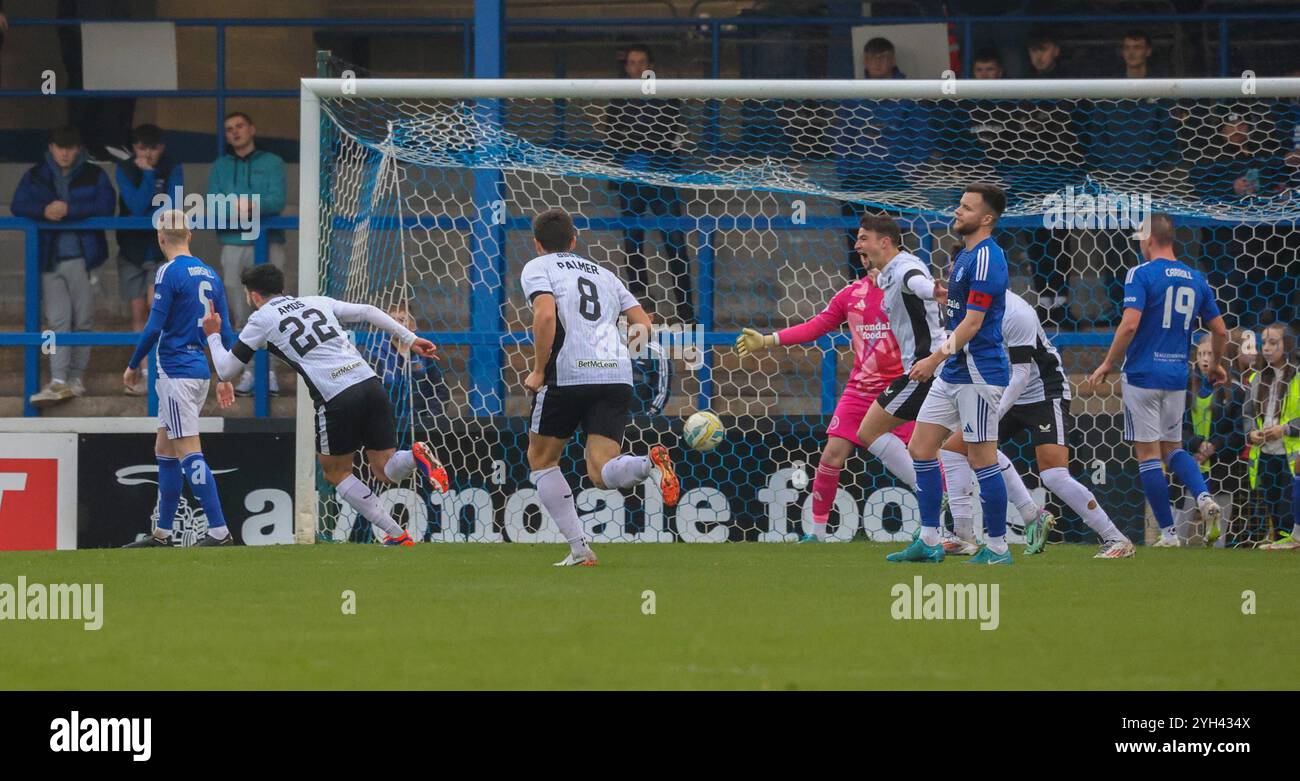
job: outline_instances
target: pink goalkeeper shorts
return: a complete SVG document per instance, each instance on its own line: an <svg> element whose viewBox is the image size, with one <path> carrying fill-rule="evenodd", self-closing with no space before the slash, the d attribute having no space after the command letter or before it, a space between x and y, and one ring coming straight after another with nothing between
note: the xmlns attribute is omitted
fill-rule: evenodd
<svg viewBox="0 0 1300 781"><path fill-rule="evenodd" d="M859 426L876 398L845 391L838 402L827 430L827 437L834 436L850 441L857 447L864 447L858 437ZM909 442L911 434L915 426L915 422L909 421L892 432L905 443Z"/></svg>

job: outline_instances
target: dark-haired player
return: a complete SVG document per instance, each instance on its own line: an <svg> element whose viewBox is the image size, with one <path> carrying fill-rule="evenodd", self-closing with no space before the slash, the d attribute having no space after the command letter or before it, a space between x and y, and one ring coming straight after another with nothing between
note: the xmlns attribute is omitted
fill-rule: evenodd
<svg viewBox="0 0 1300 781"><path fill-rule="evenodd" d="M436 359L434 344L419 337L375 306L342 302L323 296L297 297L284 294L284 273L271 263L246 268L239 276L249 303L255 310L228 352L219 339L220 317L213 312L202 321L214 363L222 379L237 377L262 346L294 368L304 380L315 406L318 459L326 480L336 488L337 496L387 535L384 545L414 546L414 540L401 527L371 490L353 474L354 453L364 448L374 479L389 484L405 480L417 466L438 491L448 489L448 475L425 442L414 443L411 450L396 451L395 415L383 384L341 328L342 322L366 322L399 339L417 355Z"/></svg>
<svg viewBox="0 0 1300 781"><path fill-rule="evenodd" d="M522 289L533 307L534 363L523 385L534 394L530 419L528 454L531 480L545 509L555 521L571 550L556 566L595 566L597 559L588 544L575 507L571 487L558 466L560 455L581 424L586 436L586 463L588 476L597 487L624 490L639 484L657 467L665 506L677 505L681 489L666 446L654 445L646 457L621 454L622 436L629 420L632 397L632 364L627 345L618 330L618 318L625 315L629 325L649 329L652 320L616 274L575 252L578 235L571 216L560 208L538 213L533 222L533 246L538 256L526 264L521 275Z"/></svg>

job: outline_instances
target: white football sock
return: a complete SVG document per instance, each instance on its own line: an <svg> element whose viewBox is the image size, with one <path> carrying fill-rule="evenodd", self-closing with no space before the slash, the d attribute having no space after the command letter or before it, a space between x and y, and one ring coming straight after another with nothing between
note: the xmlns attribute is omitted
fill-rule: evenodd
<svg viewBox="0 0 1300 781"><path fill-rule="evenodd" d="M220 540L224 539L230 536L229 526L224 525L219 527L210 528L208 533L212 538Z"/></svg>
<svg viewBox="0 0 1300 781"><path fill-rule="evenodd" d="M581 522L578 517L571 488L558 465L530 473L530 480L537 490L541 503L556 523L565 539L570 545L571 553L576 554L587 551L587 544L583 534Z"/></svg>
<svg viewBox="0 0 1300 781"><path fill-rule="evenodd" d="M390 537L402 536L403 530L383 506L378 496L354 475L348 475L336 488L336 494L368 521L376 526Z"/></svg>
<svg viewBox="0 0 1300 781"><path fill-rule="evenodd" d="M827 536L827 522L819 522L814 519L809 522L808 526L811 530L811 535L815 538L821 541L825 541Z"/></svg>
<svg viewBox="0 0 1300 781"><path fill-rule="evenodd" d="M394 453L385 466L385 474L391 480L399 483L407 479L415 469L415 461L411 450L402 450Z"/></svg>
<svg viewBox="0 0 1300 781"><path fill-rule="evenodd" d="M882 462L889 471L901 480L911 489L915 492L916 488L916 475L912 457L904 443L893 432L886 432L873 441L868 448L869 452Z"/></svg>
<svg viewBox="0 0 1300 781"><path fill-rule="evenodd" d="M967 540L973 540L975 535L974 528L974 474L965 455L941 449L940 458L944 471L950 510L954 523L954 532L960 537Z"/></svg>
<svg viewBox="0 0 1300 781"><path fill-rule="evenodd" d="M645 456L620 455L606 463L601 471L602 480L607 487L617 489L629 488L637 485L649 477L653 468L653 464L649 458Z"/></svg>
<svg viewBox="0 0 1300 781"><path fill-rule="evenodd" d="M932 546L938 545L941 541L940 530L936 527L923 526L921 530L920 539L925 545Z"/></svg>
<svg viewBox="0 0 1300 781"><path fill-rule="evenodd" d="M1005 540L1005 536L988 536L985 541L986 546L995 553L999 554L1003 554L1007 552L1008 546Z"/></svg>
<svg viewBox="0 0 1300 781"><path fill-rule="evenodd" d="M1038 517L1040 508L1030 494L1021 477L1007 456L999 450L998 455L998 462L1002 469L1002 474L1009 500L1017 507L1023 521L1027 523L1035 521Z"/></svg>
<svg viewBox="0 0 1300 781"><path fill-rule="evenodd" d="M1040 475L1044 486L1063 501L1081 517L1084 522L1104 540L1113 540L1118 541L1128 539L1117 528L1096 500L1092 492L1085 486L1072 477L1067 468L1059 467L1043 471Z"/></svg>

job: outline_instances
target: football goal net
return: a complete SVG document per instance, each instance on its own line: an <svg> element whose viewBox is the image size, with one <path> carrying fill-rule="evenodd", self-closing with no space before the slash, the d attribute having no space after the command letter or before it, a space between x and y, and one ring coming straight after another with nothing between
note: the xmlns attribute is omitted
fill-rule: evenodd
<svg viewBox="0 0 1300 781"><path fill-rule="evenodd" d="M666 509L653 480L629 493L598 489L587 480L580 441L569 446L562 461L587 531L595 542L794 541L811 517L811 484L829 424L853 363L848 331L742 359L731 346L743 326L767 333L817 316L836 293L864 272L851 244L862 215L892 215L903 229L904 245L944 279L960 243L950 217L965 184L990 181L1008 191L1008 207L995 236L1008 255L1012 289L1036 307L1072 382L1072 473L1088 484L1122 530L1138 541L1147 523L1137 469L1124 433L1118 387L1082 388L1082 379L1099 363L1119 319L1126 271L1141 260L1133 233L1153 210L1174 216L1179 257L1207 273L1232 332L1233 379L1249 384L1247 358L1262 327L1296 321L1300 201L1300 78L1210 80L913 81L475 80L303 79L300 294L323 294L384 308L438 345L441 362L413 358L367 327L352 334L388 389L398 419L399 447L427 440L451 473L451 491L433 493L422 483L374 487L415 537L427 541L560 542L528 479L526 448L530 399L522 384L531 361L531 311L518 277L532 256L531 219L544 208L563 207L576 217L579 253L619 274L656 319L656 347L635 360L635 406L624 452L666 443L677 460L684 493L677 508ZM905 540L919 523L915 498L860 449L845 467L828 529L833 539ZM368 542L373 532L316 474L310 398L298 393L297 539ZM1252 502L1244 442L1206 462L1235 534L1268 520ZM1052 541L1093 541L1092 533L1034 477L1032 432L1019 432L1002 443L1038 499L1061 518ZM725 440L711 452L690 451L680 440L683 420L695 410L713 410L727 426ZM1205 535L1187 516L1183 536ZM1189 438L1205 427L1189 415Z"/></svg>

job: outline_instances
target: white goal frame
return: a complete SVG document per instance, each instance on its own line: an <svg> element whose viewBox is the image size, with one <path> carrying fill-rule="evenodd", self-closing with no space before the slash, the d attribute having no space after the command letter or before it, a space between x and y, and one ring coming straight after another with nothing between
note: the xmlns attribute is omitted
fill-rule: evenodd
<svg viewBox="0 0 1300 781"><path fill-rule="evenodd" d="M1300 97L1300 78L1257 78L1248 70L1240 78L1003 80L940 79L934 80L729 80L691 79L346 79L304 78L300 87L299 296L318 294L319 196L321 98L470 99L551 98L602 99L706 99L877 100L900 99L944 101L979 99L1275 99ZM296 408L295 501L295 542L314 543L317 526L316 468L313 406L304 383L299 378Z"/></svg>

